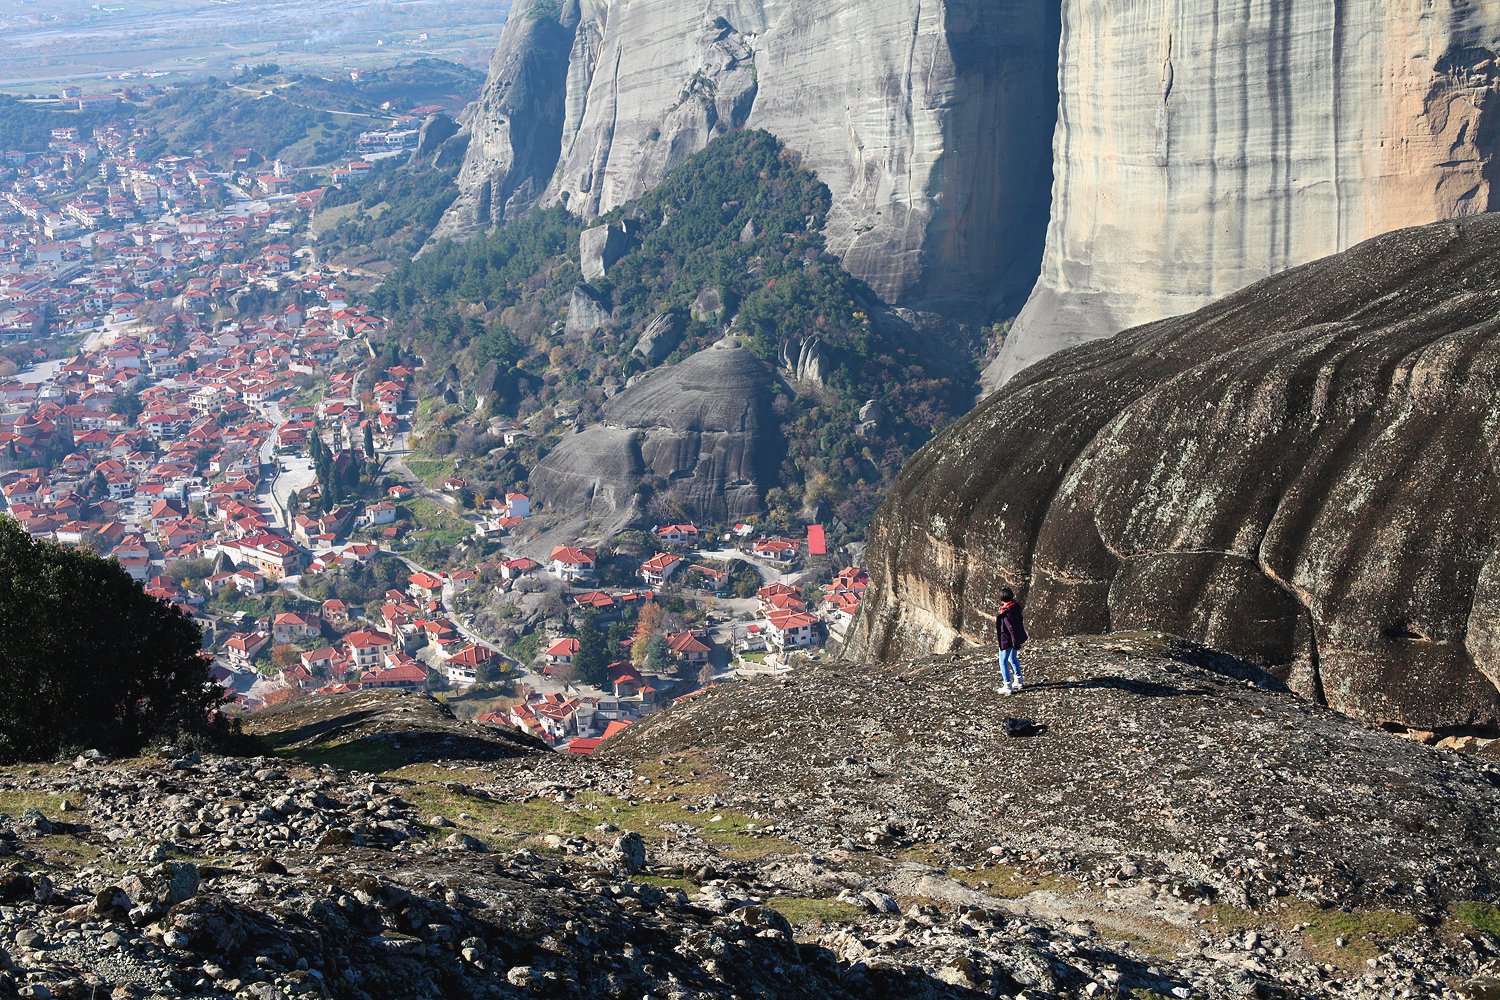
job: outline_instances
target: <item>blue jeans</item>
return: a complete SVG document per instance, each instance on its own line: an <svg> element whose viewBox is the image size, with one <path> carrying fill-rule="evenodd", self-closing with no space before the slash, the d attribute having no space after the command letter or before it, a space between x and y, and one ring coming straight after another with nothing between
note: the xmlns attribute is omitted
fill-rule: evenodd
<svg viewBox="0 0 1500 1000"><path fill-rule="evenodd" d="M999 661L1002 683L1008 686L1012 686L1023 683L1017 649L1010 648L999 650Z"/></svg>

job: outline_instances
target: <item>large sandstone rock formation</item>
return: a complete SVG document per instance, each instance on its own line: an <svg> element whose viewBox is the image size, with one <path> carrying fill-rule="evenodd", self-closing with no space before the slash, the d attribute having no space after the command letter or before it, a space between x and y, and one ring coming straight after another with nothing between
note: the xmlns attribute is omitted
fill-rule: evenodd
<svg viewBox="0 0 1500 1000"><path fill-rule="evenodd" d="M563 439L530 473L531 494L551 513L605 532L621 529L636 513L641 483L665 485L681 505L685 516L724 523L758 514L764 509L764 492L773 484L783 445L778 424L771 410L772 372L746 349L725 345L702 350L679 364L649 372L604 405L604 421Z"/></svg>
<svg viewBox="0 0 1500 1000"><path fill-rule="evenodd" d="M1176 0L1064 1L1060 68L1060 110L1055 139L1053 212L1040 280L987 380L991 387L1056 350L1159 318L1185 313L1269 275L1393 229L1486 211L1496 204L1497 94L1500 12L1493 4L1368 0L1224 5Z"/></svg>
<svg viewBox="0 0 1500 1000"><path fill-rule="evenodd" d="M834 194L827 234L830 249L887 301L968 305L1025 293L1035 275L1046 223L1049 151L1056 99L1057 0L945 0L662 0L650 4L620 0L564 0L519 0L503 31L483 97L469 124L473 137L460 181L461 193L436 235L469 235L533 203L560 203L588 218L637 197L721 132L752 126L771 131L802 157Z"/></svg>
<svg viewBox="0 0 1500 1000"><path fill-rule="evenodd" d="M1023 591L1033 631L1041 636L1147 627L1183 634L1275 668L1301 691L1363 718L1426 728L1500 723L1500 471L1500 215L1387 234L1347 252L1268 279L1203 310L1060 353L1028 369L916 456L903 472L872 527L870 559L874 584L852 642L857 653L881 659L992 641L992 615L1003 584Z"/></svg>
<svg viewBox="0 0 1500 1000"><path fill-rule="evenodd" d="M505 217L508 206L533 204L548 182L557 159L564 108L563 83L567 75L577 11L560 19L549 15L550 0L518 0L512 6L489 66L488 82L477 103L466 112L466 128L471 139L458 179L459 192L434 236L467 237L484 229L481 220Z"/></svg>

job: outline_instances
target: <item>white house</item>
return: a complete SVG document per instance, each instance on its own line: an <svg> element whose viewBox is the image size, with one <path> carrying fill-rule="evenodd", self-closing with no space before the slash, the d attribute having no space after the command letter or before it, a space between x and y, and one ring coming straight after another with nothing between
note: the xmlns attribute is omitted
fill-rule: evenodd
<svg viewBox="0 0 1500 1000"><path fill-rule="evenodd" d="M591 579L594 573L598 551L590 548L567 546L554 547L549 559L549 572L556 577L567 582Z"/></svg>
<svg viewBox="0 0 1500 1000"><path fill-rule="evenodd" d="M645 561L641 566L639 572L640 577L648 584L652 586L659 586L664 584L684 562L680 556L667 553L661 553Z"/></svg>
<svg viewBox="0 0 1500 1000"><path fill-rule="evenodd" d="M768 643L771 647L784 651L792 649L812 647L817 644L818 636L816 627L818 620L815 616L804 611L786 610L778 610L770 613L767 618L768 626Z"/></svg>

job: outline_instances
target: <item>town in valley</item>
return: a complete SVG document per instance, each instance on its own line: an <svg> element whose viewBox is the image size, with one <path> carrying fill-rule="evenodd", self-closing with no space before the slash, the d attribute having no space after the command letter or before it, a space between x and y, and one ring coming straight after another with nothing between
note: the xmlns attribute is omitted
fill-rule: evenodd
<svg viewBox="0 0 1500 1000"><path fill-rule="evenodd" d="M314 226L331 193L356 191L413 149L443 106L396 107L347 135L347 145L315 169L261 153L247 140L215 155L171 145L118 94L92 96L68 86L55 104L88 119L47 129L43 148L0 149L0 509L34 536L113 557L145 590L195 619L234 712L251 712L311 695L389 688L433 691L461 717L526 731L557 748L586 754L623 728L709 686L784 670L843 638L868 582L862 569L824 551L820 525L795 534L749 523L656 523L629 539L559 536L521 481L479 489L421 451L415 429L422 358L393 347L388 318L361 302L373 274L325 259ZM534 433L527 423L493 419L496 450L520 448Z"/></svg>

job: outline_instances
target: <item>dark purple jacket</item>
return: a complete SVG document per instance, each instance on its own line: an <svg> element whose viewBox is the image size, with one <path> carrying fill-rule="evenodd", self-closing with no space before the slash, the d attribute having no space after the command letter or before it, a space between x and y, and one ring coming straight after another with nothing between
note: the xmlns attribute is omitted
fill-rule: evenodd
<svg viewBox="0 0 1500 1000"><path fill-rule="evenodd" d="M1011 602L1002 608L996 619L996 632L999 649L1020 649L1028 639L1023 622L1021 609L1018 603Z"/></svg>

